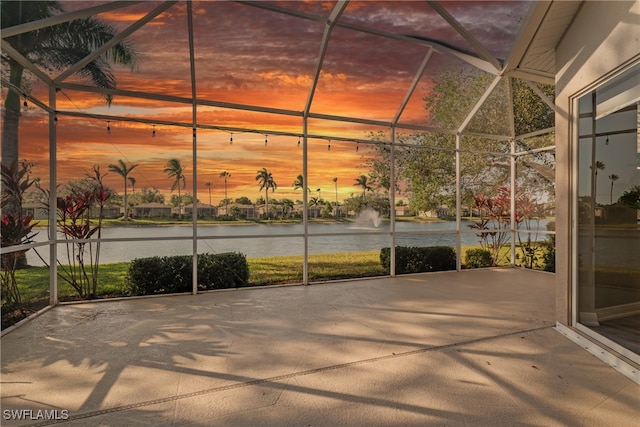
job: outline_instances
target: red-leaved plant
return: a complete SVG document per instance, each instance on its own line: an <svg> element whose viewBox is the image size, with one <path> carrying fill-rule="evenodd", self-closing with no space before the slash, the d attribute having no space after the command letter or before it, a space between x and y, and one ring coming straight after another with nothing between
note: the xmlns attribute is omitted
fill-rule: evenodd
<svg viewBox="0 0 640 427"><path fill-rule="evenodd" d="M493 265L497 265L506 255L500 256L501 249L510 239L510 189L506 187L499 187L498 194L494 197L487 197L482 193L474 197L474 203L480 219L474 223L468 226L479 231L478 235L481 247L490 252Z"/></svg>
<svg viewBox="0 0 640 427"><path fill-rule="evenodd" d="M2 247L21 245L31 243L35 234L32 230L37 223L33 222L33 213L25 214L22 205L24 193L37 181L30 179L29 174L32 164L24 162L15 162L9 166L2 165L1 169L2 183L2 196L1 200L2 216L0 234ZM28 249L2 254L1 259L2 264L0 278L1 282L2 300L3 305L13 306L22 304L21 298L15 275L19 259Z"/></svg>
<svg viewBox="0 0 640 427"><path fill-rule="evenodd" d="M538 233L531 230L538 230L538 222L545 217L545 207L534 198L527 194L522 194L516 197L516 211L515 215L518 228L526 230L525 233L518 233L518 238L519 248L522 253L522 258L523 266L527 268L533 269L537 261L539 261L543 252L543 247L538 242ZM522 238L522 234L526 234L526 238Z"/></svg>
<svg viewBox="0 0 640 427"><path fill-rule="evenodd" d="M508 256L505 251L501 256L501 249L510 241L511 229L511 189L503 186L498 189L498 194L493 197L487 197L481 193L474 197L474 203L479 215L479 220L468 227L479 230L478 236L480 240L481 247L490 252L494 266ZM537 234L530 231L539 229L533 225L544 218L545 213L544 206L528 194L516 195L515 230L523 229L528 231L524 233L517 233L519 246L522 252L522 258L525 267L532 268L538 259L538 252L541 248L537 243ZM526 239L521 238L521 234L526 234Z"/></svg>
<svg viewBox="0 0 640 427"><path fill-rule="evenodd" d="M100 244L104 205L111 195L104 187L103 182L104 175L100 173L99 166L95 165L87 178L94 182L89 190L75 190L64 197L57 197L57 227L64 237L66 243L62 262L58 256L58 276L72 287L83 298L94 298L97 292ZM93 205L98 205L99 211L97 220L91 220L90 211ZM90 240L97 236L97 241Z"/></svg>

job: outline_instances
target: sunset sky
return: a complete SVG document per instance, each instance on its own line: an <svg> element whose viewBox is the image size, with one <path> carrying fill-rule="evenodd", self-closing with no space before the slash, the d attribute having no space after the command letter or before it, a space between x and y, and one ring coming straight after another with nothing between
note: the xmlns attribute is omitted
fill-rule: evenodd
<svg viewBox="0 0 640 427"><path fill-rule="evenodd" d="M193 3L197 97L201 99L299 111L304 108L317 63L325 24L236 3L206 1ZM221 171L229 171L229 197L247 196L254 200L259 195L255 175L263 166L271 171L279 187L273 197L303 198L291 188L295 177L302 172L302 149L297 146L298 137L268 135L268 131L302 133L302 119L297 117L205 107L198 109L198 122L206 125L261 130L265 133L236 132L230 145L230 133L213 130L198 130L198 198L208 203L207 181L212 183L214 205L223 197ZM426 47L339 27L334 29L311 108L311 112L392 121L427 51ZM152 137L152 124L60 116L58 122L58 183L81 178L95 163L105 170L119 159L139 165L132 174L137 180L136 188L157 187L167 195L172 181L161 171L169 158L180 158L187 174L187 192L193 192L192 138L190 128L155 125L156 137ZM116 69L118 88L190 98L191 94L186 5L180 1L128 38L137 52L138 62L135 71ZM334 176L338 178L339 200L359 191L353 184L355 178L368 172L363 163L368 147L350 142L328 141L332 137L367 139L369 132L382 130L371 126L310 119L309 133L328 137L309 140L309 183L313 190L321 188L323 199L335 200ZM469 51L474 51L425 1L362 2L350 2L339 22L408 35L441 40ZM529 8L530 2L447 2L442 3L450 14L499 58L507 57L522 18ZM110 108L97 95L64 89L57 94L57 109L99 115L111 114L147 120L191 122L191 106L117 96ZM36 171L46 184L48 171L48 117L35 107L24 113L21 122L21 157L37 162ZM429 124L422 100L433 86L430 76L449 67L462 67L463 63L435 53L401 118L402 123ZM122 31L161 3L146 2L97 16ZM336 3L331 1L285 1L268 3L310 15L328 17ZM87 8L104 2L62 1L67 11ZM31 94L47 103L46 87L32 80ZM123 179L112 173L106 179L108 185L121 192ZM75 76L68 82L80 82Z"/></svg>

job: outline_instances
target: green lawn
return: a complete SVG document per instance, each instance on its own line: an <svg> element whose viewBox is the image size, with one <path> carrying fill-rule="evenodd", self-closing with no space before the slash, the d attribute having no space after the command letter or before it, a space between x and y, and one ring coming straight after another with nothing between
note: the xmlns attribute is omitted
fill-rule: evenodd
<svg viewBox="0 0 640 427"><path fill-rule="evenodd" d="M358 252L331 254L315 254L309 255L309 277L310 281L359 277L378 276L386 274L379 261L379 251L370 251L366 252ZM249 282L253 285L261 284L290 283L303 282L303 256L279 256L248 259L250 274Z"/></svg>
<svg viewBox="0 0 640 427"><path fill-rule="evenodd" d="M385 275L379 259L379 251L368 251L336 254L315 254L309 256L309 280L324 280ZM303 277L302 262L303 256L280 256L276 257L251 258L247 260L250 273L249 284L256 285L302 282ZM16 272L16 276L23 301L28 301L48 298L49 286L49 267L30 267ZM129 266L129 262L102 264L99 270L99 282L98 295L105 296L120 296L127 295L126 278ZM76 298L77 294L74 289L60 277L58 278L59 296L61 300Z"/></svg>
<svg viewBox="0 0 640 427"><path fill-rule="evenodd" d="M309 277L311 281L361 277L381 276L386 274L380 262L380 251L372 251L354 252L331 254L309 254ZM259 285L285 283L298 283L303 281L303 256L284 256L253 258L247 259L250 273L249 281L250 285ZM30 267L16 272L16 277L19 283L21 295L24 301L35 300L48 297L49 287L49 267ZM126 278L129 266L129 262L102 264L99 270L99 284L98 294L104 296L118 296L127 295ZM76 291L59 276L58 280L59 298L63 300L77 297ZM503 260L507 260L509 249L505 247ZM473 247L464 247L463 252L463 262L466 250ZM508 266L508 261L500 263Z"/></svg>
<svg viewBox="0 0 640 427"><path fill-rule="evenodd" d="M27 301L48 297L49 293L49 267L30 267L16 271L16 278L19 284L19 289L23 301ZM123 295L126 282L126 276L129 266L128 262L106 264L100 265L99 276L100 276L99 295ZM61 299L65 299L78 296L72 287L59 277L58 280L58 294Z"/></svg>

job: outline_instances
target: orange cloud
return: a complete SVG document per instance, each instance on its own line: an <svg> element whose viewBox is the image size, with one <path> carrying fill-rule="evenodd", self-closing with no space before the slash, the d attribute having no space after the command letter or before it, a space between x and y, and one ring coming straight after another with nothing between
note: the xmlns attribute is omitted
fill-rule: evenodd
<svg viewBox="0 0 640 427"><path fill-rule="evenodd" d="M194 30L197 98L217 101L303 111L316 68L324 24L299 19L232 2L195 2ZM426 47L336 27L329 46L312 105L311 112L388 121L393 119L426 53ZM156 124L156 137L151 136L152 124L112 120L107 134L105 120L60 115L57 130L58 183L79 179L96 163L104 170L119 159L140 165L134 170L139 187L157 187L168 194L171 182L162 171L167 160L175 156L183 162L191 191L193 166L191 129ZM302 170L302 150L297 148L297 137L269 135L266 148L262 133L234 132L234 145L229 144L230 132L197 130L198 189L201 201L206 191L203 182L212 182L219 197L222 181L218 174L225 169L233 175L227 185L232 198L244 195L254 198L260 195L255 180L256 171L264 166L272 171L279 186L275 197L302 198L301 191L293 191L291 183ZM137 71L114 67L118 88L191 98L191 76L185 3L178 3L129 38L138 53ZM338 177L339 199L359 190L352 184L355 178L368 172L365 163L366 147L361 144L357 153L352 142L332 141L330 152L327 140L309 141L309 183L326 198L335 188L331 178ZM450 34L434 24L434 13L425 2L351 2L342 17L343 21L395 32L440 38ZM116 96L111 107L107 107L99 95L62 89L57 96L57 109L100 115L114 114L136 119L191 123L191 105ZM302 118L221 108L198 107L198 122L205 125L302 134ZM39 163L35 171L47 181L49 156L48 114L32 111L23 115L20 130L20 156ZM309 119L309 133L333 137L366 139L369 132L383 131L388 136L389 128L323 120ZM445 7L454 11L459 20L474 18L479 22L496 7L502 13L509 8L516 14L527 9L522 4L509 2L473 4L469 2L446 2ZM424 75L401 117L403 122L428 124L423 99L434 86L429 77ZM126 28L156 6L150 2L143 3L99 15L119 29ZM328 17L336 2L299 2L279 1L278 6ZM496 52L504 51L514 30L506 24L499 38L483 40ZM434 56L427 72L458 63ZM121 192L122 179L110 173L107 184ZM31 93L45 101L49 92L38 83ZM87 7L81 3L69 2L69 10ZM488 31L477 36L488 37Z"/></svg>

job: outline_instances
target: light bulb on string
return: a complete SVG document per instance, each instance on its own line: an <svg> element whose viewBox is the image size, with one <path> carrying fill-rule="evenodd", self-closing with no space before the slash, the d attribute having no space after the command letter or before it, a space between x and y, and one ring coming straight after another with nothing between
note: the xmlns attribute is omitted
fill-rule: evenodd
<svg viewBox="0 0 640 427"><path fill-rule="evenodd" d="M265 135L265 139L264 144L266 147L268 144L268 135Z"/></svg>
<svg viewBox="0 0 640 427"><path fill-rule="evenodd" d="M152 128L152 137L155 137L156 135L155 125L153 125Z"/></svg>
<svg viewBox="0 0 640 427"><path fill-rule="evenodd" d="M230 138L229 142L231 146L233 143L233 133L230 134Z"/></svg>
<svg viewBox="0 0 640 427"><path fill-rule="evenodd" d="M27 112L26 111L28 110L28 106L27 99L26 95L24 95L23 107L23 111Z"/></svg>
<svg viewBox="0 0 640 427"><path fill-rule="evenodd" d="M356 152L360 151L359 150L359 142L357 142L356 145Z"/></svg>
<svg viewBox="0 0 640 427"><path fill-rule="evenodd" d="M332 150L331 149L331 140L329 140L328 145L328 151Z"/></svg>
<svg viewBox="0 0 640 427"><path fill-rule="evenodd" d="M605 145L609 145L609 137L607 136L606 140Z"/></svg>
<svg viewBox="0 0 640 427"><path fill-rule="evenodd" d="M111 133L110 122L111 121L107 121L107 133L109 134Z"/></svg>
<svg viewBox="0 0 640 427"><path fill-rule="evenodd" d="M299 136L297 144L298 148L299 146L300 148L301 140L300 136Z"/></svg>

